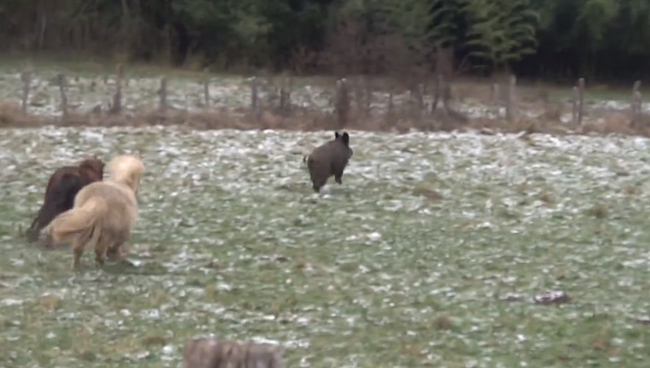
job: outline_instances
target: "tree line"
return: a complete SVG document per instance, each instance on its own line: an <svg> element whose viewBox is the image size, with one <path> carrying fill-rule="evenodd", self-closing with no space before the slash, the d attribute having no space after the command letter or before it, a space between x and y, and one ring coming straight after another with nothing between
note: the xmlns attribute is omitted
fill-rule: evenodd
<svg viewBox="0 0 650 368"><path fill-rule="evenodd" d="M297 73L387 73L418 74L432 71L488 74L512 70L520 75L545 78L599 78L626 79L646 76L650 67L650 0L273 0L0 0L0 44L4 49L34 52L73 52L101 56L120 55L131 61L158 61L224 69L247 68L264 68L270 70L290 70Z"/></svg>

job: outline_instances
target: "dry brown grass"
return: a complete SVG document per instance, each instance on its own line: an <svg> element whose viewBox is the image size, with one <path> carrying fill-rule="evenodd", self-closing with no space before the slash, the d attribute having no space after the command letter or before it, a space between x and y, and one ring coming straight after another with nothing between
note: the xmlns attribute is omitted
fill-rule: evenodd
<svg viewBox="0 0 650 368"><path fill-rule="evenodd" d="M588 213L593 216L599 219L603 219L607 217L607 209L603 206L599 204L596 204L588 210Z"/></svg>
<svg viewBox="0 0 650 368"><path fill-rule="evenodd" d="M0 104L0 127L26 127L43 125L40 121L41 119L36 117L30 116L24 113L18 104L4 102Z"/></svg>
<svg viewBox="0 0 650 368"><path fill-rule="evenodd" d="M640 189L638 186L634 185L626 185L622 190L622 192L624 195L631 196L635 195L639 193Z"/></svg>
<svg viewBox="0 0 650 368"><path fill-rule="evenodd" d="M438 315L432 322L431 324L432 328L439 330L448 330L452 328L453 328L453 323L450 318L446 315Z"/></svg>
<svg viewBox="0 0 650 368"><path fill-rule="evenodd" d="M369 114L359 111L353 103L347 115L346 121L343 127L336 115L313 110L295 109L289 114L278 112L274 109L262 110L256 118L248 109L201 111L191 112L173 109L163 113L157 110L137 113L129 112L117 115L105 112L71 113L64 117L53 117L41 116L24 113L18 104L3 101L0 105L0 128L27 128L51 125L68 127L73 126L129 126L138 127L155 125L180 126L199 130L222 129L236 129L243 130L266 129L311 131L315 130L354 129L365 131L389 131L394 130L401 133L407 132L412 128L424 131L444 131L474 129L489 135L499 133L526 133L523 138L532 133L546 133L559 135L572 134L616 134L650 136L650 116L646 115L637 127L630 127L628 115L621 112L603 112L603 116L595 122L588 122L579 127L566 124L543 115L538 119L521 118L510 121L504 118L497 119L483 118L468 119L461 113L440 108L433 113L415 114L407 109L396 109L390 114Z"/></svg>

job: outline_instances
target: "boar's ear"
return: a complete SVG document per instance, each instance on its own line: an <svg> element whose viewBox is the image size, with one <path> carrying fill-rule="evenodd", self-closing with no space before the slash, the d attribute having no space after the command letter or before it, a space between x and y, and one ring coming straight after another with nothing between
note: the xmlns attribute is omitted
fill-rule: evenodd
<svg viewBox="0 0 650 368"><path fill-rule="evenodd" d="M349 145L349 136L347 132L344 132L342 136L341 135L341 140L346 146Z"/></svg>
<svg viewBox="0 0 650 368"><path fill-rule="evenodd" d="M335 131L335 139L337 139L341 136L340 135L338 131Z"/></svg>

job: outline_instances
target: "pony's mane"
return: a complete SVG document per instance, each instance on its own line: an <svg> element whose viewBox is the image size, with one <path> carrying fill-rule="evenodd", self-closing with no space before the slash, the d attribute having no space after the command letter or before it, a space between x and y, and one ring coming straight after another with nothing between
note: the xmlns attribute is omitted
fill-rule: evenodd
<svg viewBox="0 0 650 368"><path fill-rule="evenodd" d="M141 176L144 170L144 166L138 157L130 155L121 155L112 159L108 164L109 176L108 180L122 184L127 186L137 193L139 187Z"/></svg>

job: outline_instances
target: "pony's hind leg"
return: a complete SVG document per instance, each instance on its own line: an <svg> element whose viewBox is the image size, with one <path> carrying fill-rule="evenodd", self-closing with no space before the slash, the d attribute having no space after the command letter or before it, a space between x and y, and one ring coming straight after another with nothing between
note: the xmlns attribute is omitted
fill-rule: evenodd
<svg viewBox="0 0 650 368"><path fill-rule="evenodd" d="M80 262L81 257L84 251L84 244L79 241L78 237L76 237L72 240L71 245L73 252L74 259L73 260L73 268L74 272L79 270Z"/></svg>
<svg viewBox="0 0 650 368"><path fill-rule="evenodd" d="M95 260L96 264L98 267L102 267L104 264L104 256L106 252L104 248L99 246L96 246L95 249Z"/></svg>
<svg viewBox="0 0 650 368"><path fill-rule="evenodd" d="M114 247L115 242L109 234L108 232L102 232L102 233L97 240L95 244L95 259L97 266L102 267L105 262L105 257L109 257L110 260L110 254L112 247Z"/></svg>
<svg viewBox="0 0 650 368"><path fill-rule="evenodd" d="M115 261L123 261L127 256L127 251L125 247L125 243L131 238L127 235L121 234L121 236L117 236L111 245L107 250L107 256L110 260Z"/></svg>
<svg viewBox="0 0 650 368"><path fill-rule="evenodd" d="M107 253L106 253L109 260L114 261L119 261L123 259L124 255L122 251L122 245L120 244L115 243L110 247L108 248Z"/></svg>

